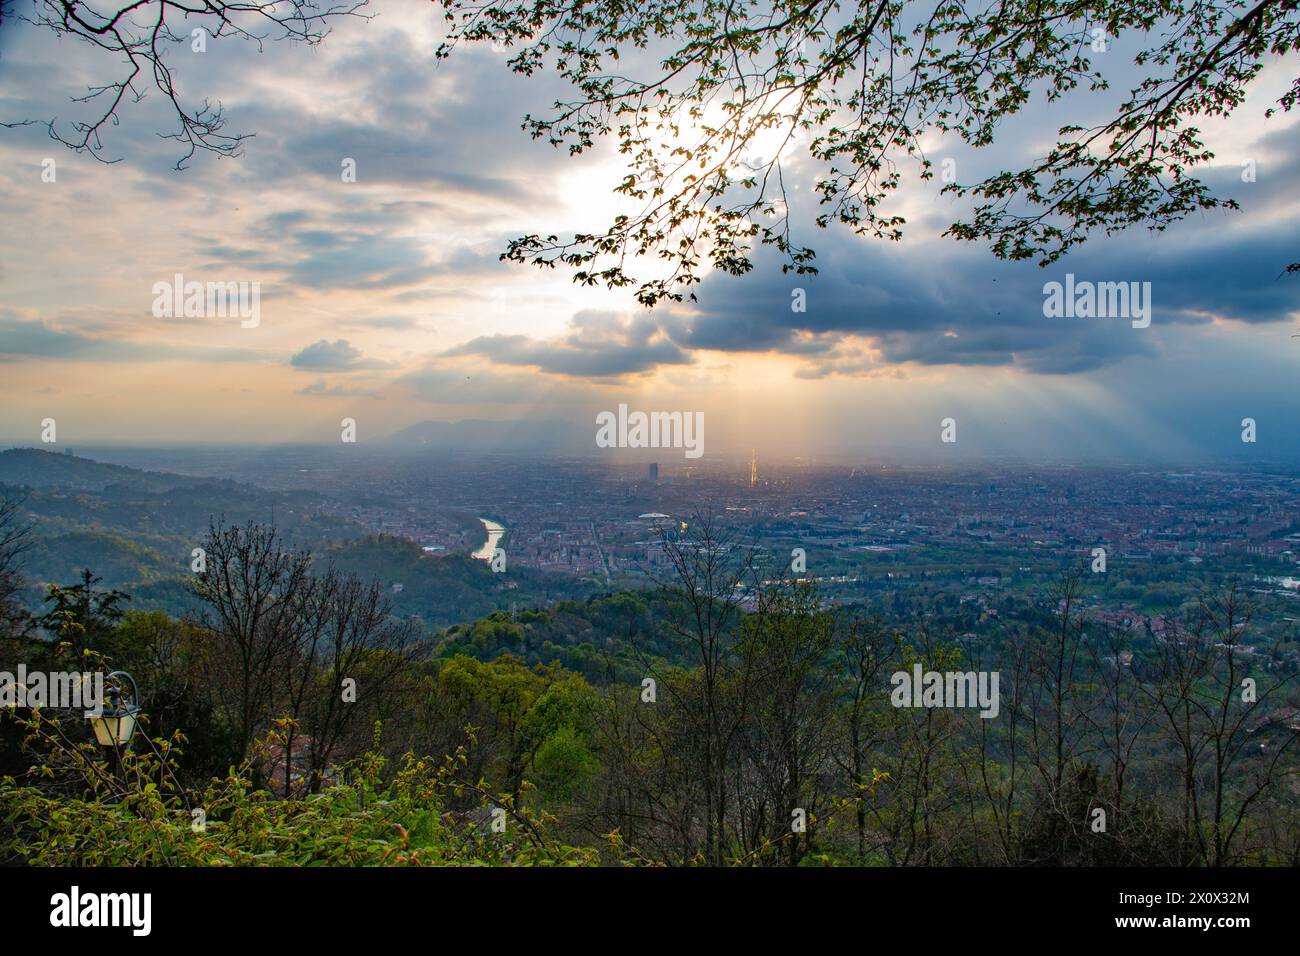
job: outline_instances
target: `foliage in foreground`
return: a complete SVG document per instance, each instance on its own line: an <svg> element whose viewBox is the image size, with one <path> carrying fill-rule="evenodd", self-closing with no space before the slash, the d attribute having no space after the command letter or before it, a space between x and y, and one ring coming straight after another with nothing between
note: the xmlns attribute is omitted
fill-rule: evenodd
<svg viewBox="0 0 1300 956"><path fill-rule="evenodd" d="M395 772L386 773L387 758L372 751L343 766L338 782L318 794L280 799L253 784L250 763L231 769L223 779L214 779L200 792L188 793L175 782L174 763L183 735L152 744L148 753L123 753L121 773L114 773L95 753L94 745L69 741L58 724L37 711L19 720L28 732L28 745L41 756L31 773L42 779L42 789L5 776L0 782L0 859L34 865L440 866L592 865L598 852L561 845L546 834L547 820L507 796L493 797L481 783L467 783L459 776L468 762L464 747L438 761L407 754ZM281 743L290 728L281 722L264 745ZM505 823L500 833L493 827L494 819Z"/></svg>

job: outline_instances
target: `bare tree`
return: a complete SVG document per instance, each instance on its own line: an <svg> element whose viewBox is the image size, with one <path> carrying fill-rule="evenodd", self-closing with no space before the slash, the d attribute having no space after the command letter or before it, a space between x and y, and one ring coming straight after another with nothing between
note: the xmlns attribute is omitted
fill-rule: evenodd
<svg viewBox="0 0 1300 956"><path fill-rule="evenodd" d="M234 728L241 756L247 756L255 738L272 716L277 695L284 692L284 665L302 641L303 609L316 599L310 571L311 557L307 552L286 549L274 528L253 524L228 528L214 520L203 546L206 553L206 570L198 575L193 588L208 607L201 620L219 642L205 659L216 698L214 704Z"/></svg>
<svg viewBox="0 0 1300 956"><path fill-rule="evenodd" d="M712 515L703 515L681 525L660 527L660 543L668 560L670 574L658 584L668 599L667 631L678 652L676 656L698 670L694 679L684 683L662 673L658 665L638 648L647 673L652 674L687 721L695 741L698 780L702 790L705 858L711 865L721 865L727 852L731 795L728 791L728 763L733 758L747 711L751 681L745 665L735 654L735 641L743 594L752 581L755 564L754 548L745 546Z"/></svg>
<svg viewBox="0 0 1300 956"><path fill-rule="evenodd" d="M180 45L227 37L252 42L261 50L265 40L286 40L313 45L323 40L335 18L359 15L368 0L344 0L338 3L320 3L315 0L203 0L202 4L178 0L36 0L31 14L20 13L16 19L50 30L57 36L81 41L99 51L120 71L115 77L90 85L85 94L73 98L76 103L91 104L92 117L72 122L70 134L59 130L56 118L46 122L51 137L70 148L106 162L101 140L105 127L118 125L122 106L142 100L149 88L160 92L171 108L176 127L160 136L180 142L185 152L175 164L181 170L198 150L221 156L237 156L249 134L226 133L226 116L221 106L203 98L202 105L186 105L178 88L170 54ZM30 125L32 118L0 125Z"/></svg>
<svg viewBox="0 0 1300 956"><path fill-rule="evenodd" d="M1259 682L1245 677L1246 642L1252 610L1235 580L1219 593L1202 598L1194 617L1186 626L1165 626L1157 636L1156 655L1158 677L1147 692L1176 745L1179 758L1184 863L1198 862L1210 866L1232 865L1240 858L1236 846L1248 820L1277 784L1295 777L1296 769L1291 756L1300 733L1283 723L1270 741L1263 732L1274 725L1269 716L1269 702L1283 697L1296 675L1283 675L1248 694L1246 688Z"/></svg>
<svg viewBox="0 0 1300 956"><path fill-rule="evenodd" d="M1131 627L1100 627L1100 636L1089 644L1092 660L1092 672L1098 694L1097 706L1084 714L1089 726L1100 742L1099 749L1108 762L1111 804L1106 832L1109 837L1124 840L1127 823L1125 798L1136 753L1154 717L1150 708L1143 706L1143 694L1138 676L1134 672L1135 656L1132 647Z"/></svg>
<svg viewBox="0 0 1300 956"><path fill-rule="evenodd" d="M1065 815L1066 811L1060 799L1065 787L1067 769L1084 742L1087 701L1081 698L1079 685L1085 661L1083 595L1086 566L1080 565L1066 570L1047 596L1054 620L1050 626L1032 630L1028 635L1028 669L1024 698L1026 706L1027 739L1033 768L1038 774L1041 791L1049 806Z"/></svg>
<svg viewBox="0 0 1300 956"><path fill-rule="evenodd" d="M884 838L881 849L892 865L940 865L961 862L961 845L964 838L954 812L964 805L967 775L962 768L964 756L957 745L965 728L960 716L951 708L927 707L918 709L889 707L885 712L887 723L883 742L875 755L889 776L868 809L871 817ZM964 651L936 635L924 614L910 627L912 637L899 651L900 670L919 663L927 670L947 671L963 662Z"/></svg>
<svg viewBox="0 0 1300 956"><path fill-rule="evenodd" d="M832 668L831 653L834 641L835 615L822 607L816 588L812 583L789 583L781 578L760 590L757 607L743 622L736 652L744 662L752 685L734 786L741 843L751 855L760 858L770 846L786 865L796 866L816 839L817 819L828 804L834 776L835 716L839 687ZM805 826L798 831L791 827L795 811L802 811Z"/></svg>
<svg viewBox="0 0 1300 956"><path fill-rule="evenodd" d="M1010 864L1019 857L1017 822L1020 816L1021 744L1022 723L1025 715L1025 690L1029 676L1029 649L1024 642L1006 642L1002 650L1002 660L998 665L1000 693L999 716L995 719L976 718L980 757L978 769L979 785L991 814L1001 863Z"/></svg>
<svg viewBox="0 0 1300 956"><path fill-rule="evenodd" d="M835 758L853 791L857 855L859 862L865 860L868 850L865 793L868 784L870 751L883 740L884 728L876 707L882 697L881 680L887 666L896 659L901 645L901 632L877 617L841 616L837 624L837 660L846 700L842 707L841 720L844 741Z"/></svg>
<svg viewBox="0 0 1300 956"><path fill-rule="evenodd" d="M300 689L293 714L302 717L303 727L311 738L307 785L312 792L318 791L341 742L358 726L364 726L361 715L377 713L378 698L397 691L396 681L419 651L420 628L412 621L393 619L390 605L377 581L367 584L355 576L342 576L331 570L320 583L325 626L306 629L307 641L296 650ZM345 681L354 682L346 690Z"/></svg>
<svg viewBox="0 0 1300 956"><path fill-rule="evenodd" d="M770 245L787 271L815 272L815 253L798 233L798 193L787 189L787 176L809 176L807 220L877 238L898 239L906 220L889 206L909 167L920 180L935 173L925 145L937 137L971 148L987 146L1036 98L1049 108L1069 94L1069 108L1052 118L1051 144L1036 158L973 181L945 177L945 190L973 198L975 209L947 229L956 240L988 242L997 257L1052 262L1095 232L1112 233L1138 224L1157 230L1202 209L1237 208L1196 177L1212 156L1199 129L1201 117L1233 115L1263 69L1300 49L1300 24L1294 0L1209 0L1189 8L1177 0L1087 5L1026 0L960 3L877 0L752 3L707 1L630 7L605 0L440 0L451 28L438 56L450 56L458 44L490 41L514 48L509 68L528 77L551 69L573 89L547 113L524 117L530 135L577 154L610 136L627 160L625 176L611 187L627 202L611 221L568 237L530 233L509 244L507 259L572 270L576 282L635 288L642 303L681 299L710 269L740 276L752 270L754 245ZM1114 97L1100 61L1120 36L1136 43L1134 86ZM1300 96L1297 79L1265 111L1290 110ZM1094 127L1078 125L1093 103L1100 118Z"/></svg>
<svg viewBox="0 0 1300 956"><path fill-rule="evenodd" d="M31 616L21 606L18 600L18 594L23 584L22 557L32 546L32 527L24 518L22 499L6 495L0 498L0 638L11 639L20 637L26 632L30 624Z"/></svg>

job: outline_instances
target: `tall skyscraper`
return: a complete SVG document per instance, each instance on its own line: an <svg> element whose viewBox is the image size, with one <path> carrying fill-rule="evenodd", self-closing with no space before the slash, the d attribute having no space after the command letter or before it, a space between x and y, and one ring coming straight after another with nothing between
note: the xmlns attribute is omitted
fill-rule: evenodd
<svg viewBox="0 0 1300 956"><path fill-rule="evenodd" d="M757 478L756 449L751 449L751 487L756 486Z"/></svg>
<svg viewBox="0 0 1300 956"><path fill-rule="evenodd" d="M657 483L659 476L659 467L657 463L650 463L648 467L648 477L650 482Z"/></svg>

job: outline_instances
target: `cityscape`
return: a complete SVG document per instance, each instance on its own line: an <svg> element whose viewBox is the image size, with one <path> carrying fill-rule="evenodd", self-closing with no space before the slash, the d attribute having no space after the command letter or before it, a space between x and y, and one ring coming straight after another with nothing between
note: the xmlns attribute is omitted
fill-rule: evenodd
<svg viewBox="0 0 1300 956"><path fill-rule="evenodd" d="M767 462L757 457L612 463L594 457L500 456L412 451L366 451L305 446L263 449L106 449L87 453L114 464L241 482L270 491L315 493L317 513L359 533L407 540L431 558L471 554L486 562L499 544L510 566L581 578L591 592L652 585L666 570L661 531L706 514L730 528L774 570L788 569L793 549L802 549L804 571L793 576L816 581L826 602L855 603L898 588L923 587L932 593L949 592L980 608L1045 587L1068 563L1094 564L1096 548L1105 553L1098 613L1117 617L1153 615L1173 584L1186 600L1198 585L1242 575L1268 612L1261 618L1295 633L1300 611L1300 472L1226 466L1174 472L1142 466L1089 467L1069 464L962 466L849 465L803 460ZM504 529L486 551L485 520ZM280 515L310 521L312 512Z"/></svg>
<svg viewBox="0 0 1300 956"><path fill-rule="evenodd" d="M863 946L926 951L996 946L1006 934L1053 943L1161 929L1284 934L1300 846L1300 401L1300 6L1293 0L1073 4L1055 0L698 0L636 5L607 0L0 0L0 878L0 914L16 940L38 931L99 946L152 936L173 947L246 944L370 949L400 925L521 947L561 922L574 938L682 942L670 918L683 911L743 947L773 927L857 929Z"/></svg>

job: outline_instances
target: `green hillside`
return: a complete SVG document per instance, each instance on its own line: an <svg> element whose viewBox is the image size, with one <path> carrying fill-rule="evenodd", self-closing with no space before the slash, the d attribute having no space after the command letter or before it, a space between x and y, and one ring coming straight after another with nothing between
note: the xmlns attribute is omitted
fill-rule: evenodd
<svg viewBox="0 0 1300 956"><path fill-rule="evenodd" d="M512 567L506 574L494 574L485 563L462 555L429 556L408 539L370 535L364 528L328 513L329 501L313 491L270 491L238 482L143 471L34 449L0 451L0 495L22 501L26 521L33 525L33 544L24 561L25 601L32 608L41 604L48 584L69 584L88 566L101 576L104 586L129 591L135 607L181 615L195 607L188 585L191 556L215 518L229 525L273 522L287 541L345 569L402 588L389 591L397 615L418 617L434 629L517 607L545 606L559 600L586 597L596 586L569 576Z"/></svg>

